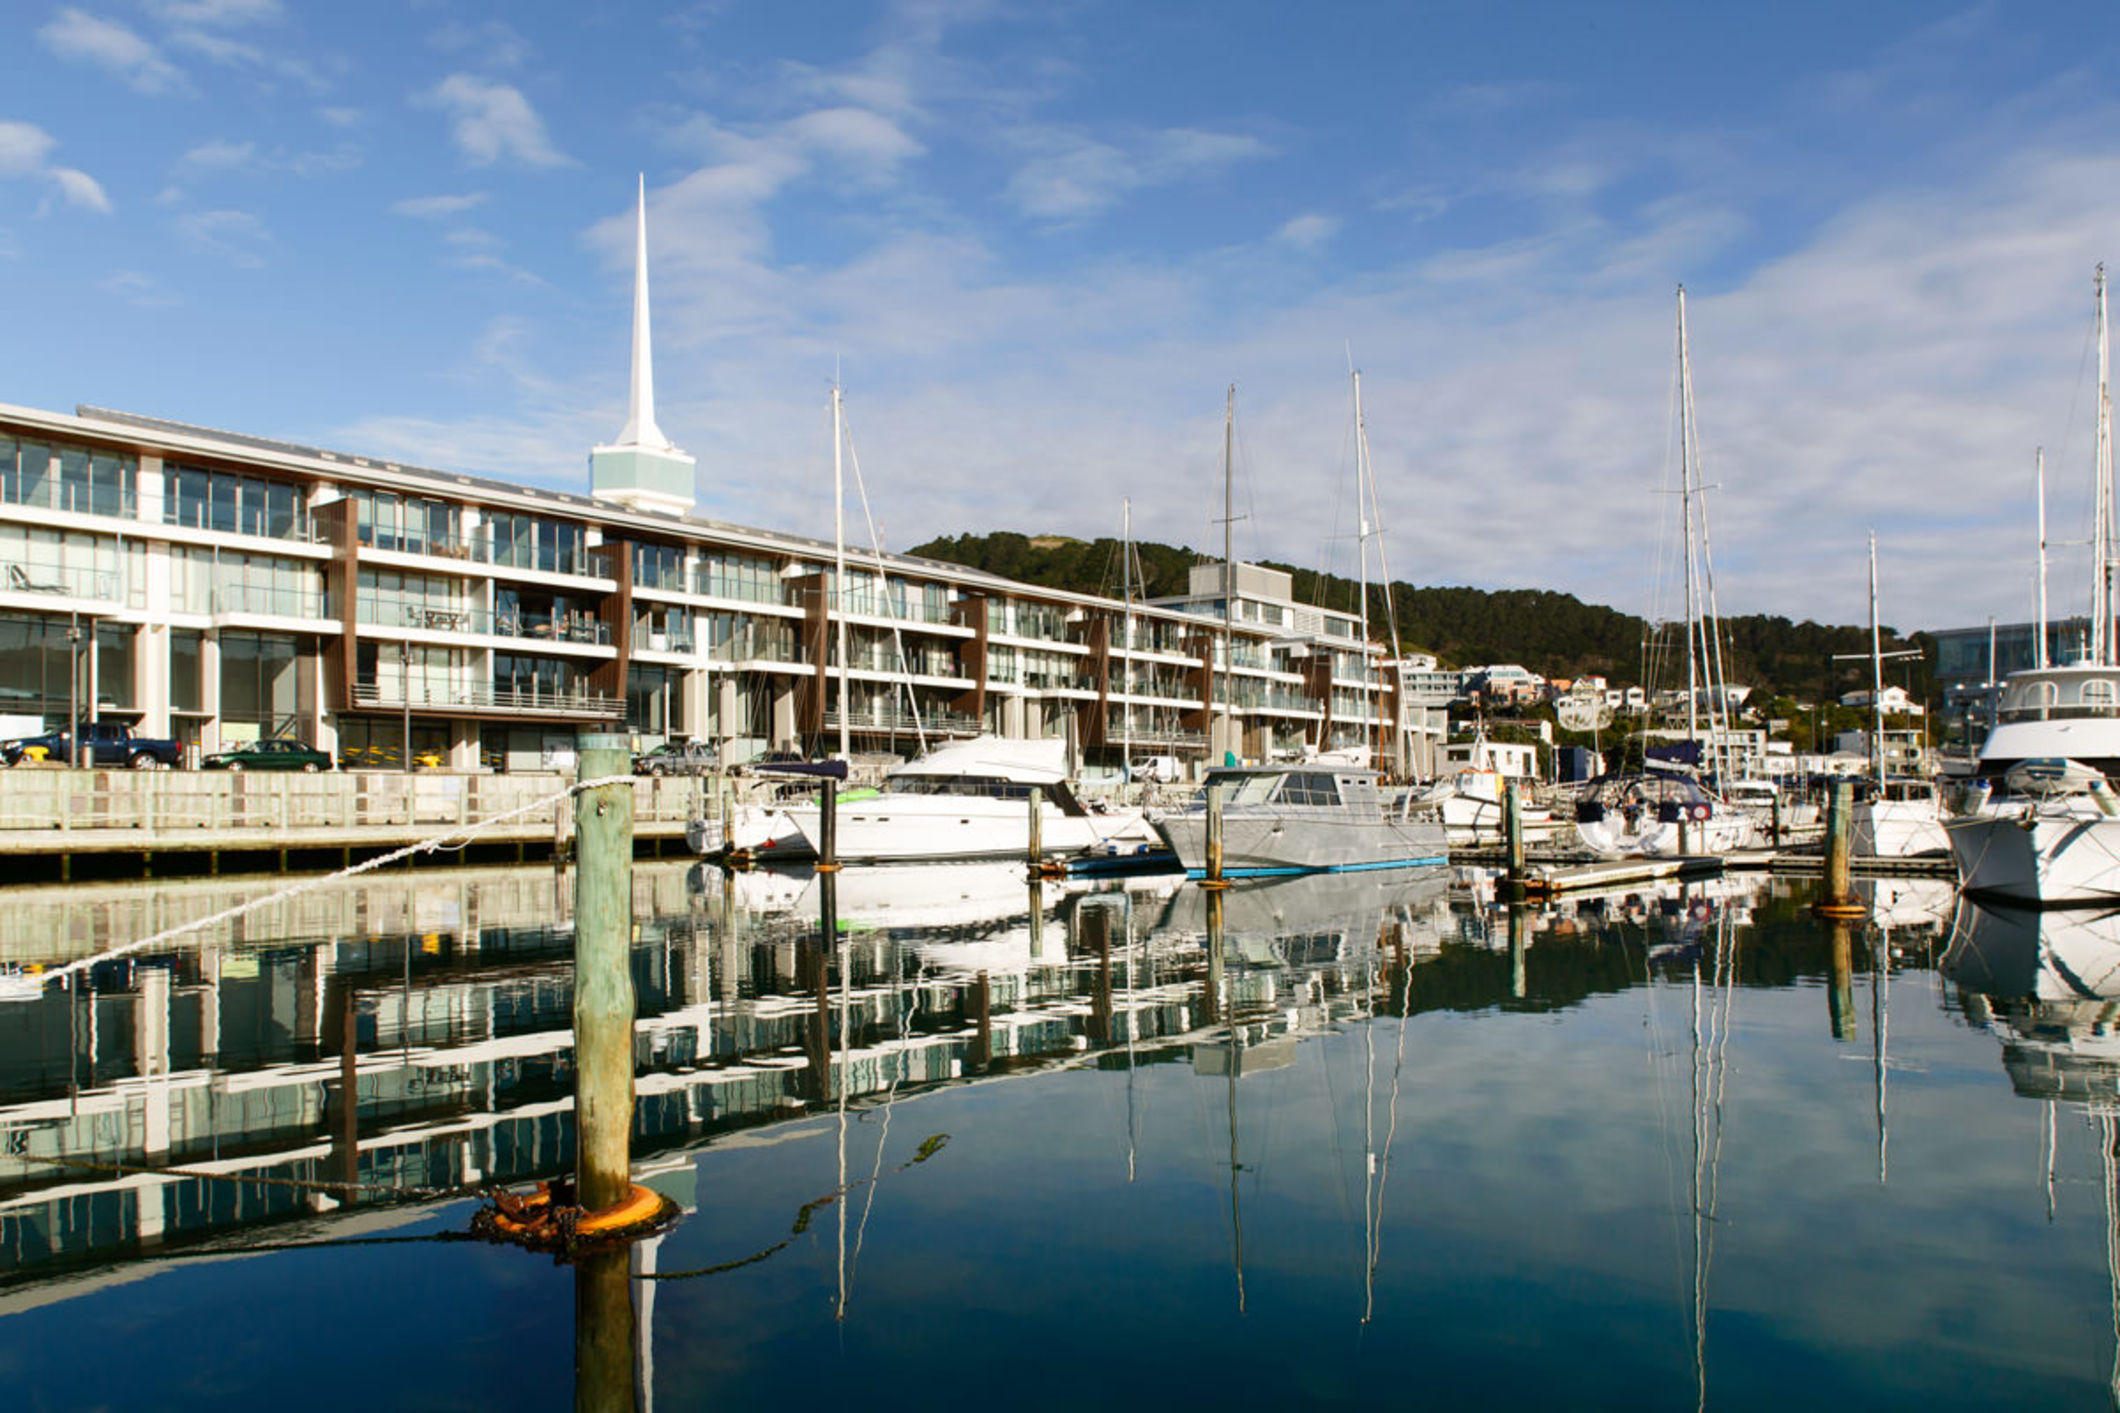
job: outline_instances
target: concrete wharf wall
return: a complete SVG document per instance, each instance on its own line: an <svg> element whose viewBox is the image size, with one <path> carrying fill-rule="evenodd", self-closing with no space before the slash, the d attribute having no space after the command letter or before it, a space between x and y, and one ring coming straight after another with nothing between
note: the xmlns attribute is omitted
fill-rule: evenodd
<svg viewBox="0 0 2120 1413"><path fill-rule="evenodd" d="M489 858L495 849L541 856L572 836L571 798L556 798L573 780L559 773L343 772L318 773L92 770L19 768L0 772L0 882L72 876L73 861L97 857L152 873L158 858L180 870L216 868L222 855L270 855L284 868L290 853L369 857L520 809L525 813L479 830L473 847ZM688 816L703 805L711 781L687 777L640 777L633 782L636 838L659 850L670 841L682 841Z"/></svg>

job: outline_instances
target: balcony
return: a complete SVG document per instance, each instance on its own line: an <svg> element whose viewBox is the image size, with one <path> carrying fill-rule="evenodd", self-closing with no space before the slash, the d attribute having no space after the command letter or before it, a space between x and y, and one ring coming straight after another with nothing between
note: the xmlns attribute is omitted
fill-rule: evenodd
<svg viewBox="0 0 2120 1413"><path fill-rule="evenodd" d="M12 593L48 594L57 597L118 602L124 597L123 576L119 571L16 561L7 565L4 582L0 587Z"/></svg>
<svg viewBox="0 0 2120 1413"><path fill-rule="evenodd" d="M493 630L498 636L561 643L595 646L609 646L611 641L610 626L588 614L577 612L561 614L537 614L516 612L496 615Z"/></svg>
<svg viewBox="0 0 2120 1413"><path fill-rule="evenodd" d="M312 620L325 620L330 618L323 590L261 585L238 585L216 585L211 591L211 610L216 616L238 614Z"/></svg>
<svg viewBox="0 0 2120 1413"><path fill-rule="evenodd" d="M624 703L619 698L579 689L557 690L454 686L416 682L409 684L379 681L355 683L353 697L355 707L448 712L509 713L615 718L622 715Z"/></svg>
<svg viewBox="0 0 2120 1413"><path fill-rule="evenodd" d="M689 591L703 596L788 607L786 591L777 575L763 579L751 576L699 573L693 576Z"/></svg>
<svg viewBox="0 0 2120 1413"><path fill-rule="evenodd" d="M491 634L493 630L493 614L483 607L449 605L442 603L403 602L363 600L358 607L358 618L361 623L387 627L403 627L427 631L478 634Z"/></svg>
<svg viewBox="0 0 2120 1413"><path fill-rule="evenodd" d="M941 734L978 734L984 729L978 717L969 714L939 710L921 712L917 718L899 705L869 707L857 706L843 715L849 731L884 732L915 734L920 731ZM824 714L826 730L837 730L843 714L835 708L828 708Z"/></svg>

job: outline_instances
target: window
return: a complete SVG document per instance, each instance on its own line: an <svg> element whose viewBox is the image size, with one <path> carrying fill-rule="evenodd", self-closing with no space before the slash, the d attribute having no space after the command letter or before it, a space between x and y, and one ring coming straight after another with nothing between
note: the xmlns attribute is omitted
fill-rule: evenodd
<svg viewBox="0 0 2120 1413"><path fill-rule="evenodd" d="M174 711L196 713L204 711L202 661L203 633L197 630L172 628L170 635L170 705Z"/></svg>
<svg viewBox="0 0 2120 1413"><path fill-rule="evenodd" d="M677 546L653 544L634 544L633 549L633 564L634 582L637 587L672 590L682 590L684 552Z"/></svg>
<svg viewBox="0 0 2120 1413"><path fill-rule="evenodd" d="M585 526L508 513L494 513L488 517L492 563L547 572L590 575L600 571L587 552Z"/></svg>
<svg viewBox="0 0 2120 1413"><path fill-rule="evenodd" d="M1336 806L1341 802L1337 778L1329 774L1320 772L1295 772L1285 777L1277 798L1282 803L1299 806Z"/></svg>
<svg viewBox="0 0 2120 1413"><path fill-rule="evenodd" d="M74 513L128 518L134 513L137 462L131 457L107 451L0 439L0 500Z"/></svg>
<svg viewBox="0 0 2120 1413"><path fill-rule="evenodd" d="M294 484L267 480L262 477L169 464L164 469L164 522L173 525L279 539L308 539L309 529L306 503L301 488Z"/></svg>
<svg viewBox="0 0 2120 1413"><path fill-rule="evenodd" d="M455 504L427 498L402 496L391 492L355 489L348 498L354 502L359 542L381 550L423 554L462 555L464 547L461 535L461 509Z"/></svg>

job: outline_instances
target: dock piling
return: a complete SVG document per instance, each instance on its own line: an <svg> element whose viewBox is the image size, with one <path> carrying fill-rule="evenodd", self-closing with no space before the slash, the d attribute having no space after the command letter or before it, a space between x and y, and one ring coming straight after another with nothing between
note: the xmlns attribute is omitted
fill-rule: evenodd
<svg viewBox="0 0 2120 1413"><path fill-rule="evenodd" d="M1207 786L1205 791L1206 827L1205 880L1211 885L1220 886L1224 883L1224 838L1223 785L1216 783Z"/></svg>
<svg viewBox="0 0 2120 1413"><path fill-rule="evenodd" d="M1027 863L1035 873L1043 858L1042 841L1042 808L1044 793L1041 787L1031 786L1028 793L1028 837Z"/></svg>
<svg viewBox="0 0 2120 1413"><path fill-rule="evenodd" d="M817 872L826 873L837 871L840 866L837 855L836 826L837 782L828 777L821 781Z"/></svg>
<svg viewBox="0 0 2120 1413"><path fill-rule="evenodd" d="M589 1212L614 1207L626 1199L630 1188L630 1142L634 1102L633 1026L636 1006L629 957L632 923L633 793L629 779L576 791L575 824L575 967L573 1016L576 1062L577 1183L580 1205ZM581 782L631 774L630 741L623 735L584 733L578 737L578 778Z"/></svg>
<svg viewBox="0 0 2120 1413"><path fill-rule="evenodd" d="M1852 885L1852 836L1853 782L1844 779L1834 781L1830 788L1825 847L1824 871L1820 894L1814 908L1822 914L1850 916L1861 910Z"/></svg>

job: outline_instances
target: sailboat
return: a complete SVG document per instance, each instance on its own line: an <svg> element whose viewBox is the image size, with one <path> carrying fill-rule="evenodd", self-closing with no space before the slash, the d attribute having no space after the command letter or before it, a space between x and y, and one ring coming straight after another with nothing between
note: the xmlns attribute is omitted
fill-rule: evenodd
<svg viewBox="0 0 2120 1413"><path fill-rule="evenodd" d="M1715 603L1687 339L1684 288L1679 287L1677 301L1679 445L1686 615L1686 743L1693 758L1691 771L1674 762L1669 768L1606 776L1586 783L1576 801L1576 832L1583 846L1605 858L1724 854L1753 845L1757 832L1751 816L1706 786L1700 771L1726 782L1738 774L1730 754L1720 628ZM1705 731L1699 715L1703 699L1708 704Z"/></svg>
<svg viewBox="0 0 2120 1413"><path fill-rule="evenodd" d="M2040 620L2035 630L2035 666L2005 679L1994 725L1982 747L1963 816L1944 827L1965 890L2034 904L2120 901L2120 801L2108 781L2120 768L2120 644L2114 641L2115 520L2105 271L2101 263L2094 276L2098 370L2092 542L2094 577L2088 650L2079 662L2054 666L2047 661L2043 481L2041 489Z"/></svg>
<svg viewBox="0 0 2120 1413"><path fill-rule="evenodd" d="M1888 772L1884 741L1883 664L1887 658L1921 656L1913 650L1885 654L1882 650L1879 612L1876 537L1873 531L1869 542L1869 570L1873 724L1871 738L1874 791L1855 806L1852 819L1853 853L1866 857L1914 857L1946 854L1950 847L1942 826L1940 805L1932 782L1925 778L1892 778Z"/></svg>

